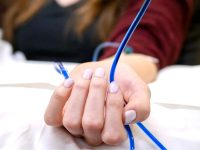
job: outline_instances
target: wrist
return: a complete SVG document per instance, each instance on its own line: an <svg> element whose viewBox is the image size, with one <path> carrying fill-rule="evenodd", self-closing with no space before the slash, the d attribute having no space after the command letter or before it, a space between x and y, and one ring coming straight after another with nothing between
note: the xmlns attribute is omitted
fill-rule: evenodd
<svg viewBox="0 0 200 150"><path fill-rule="evenodd" d="M119 61L120 64L123 63L131 67L144 81L148 83L153 81L157 78L156 77L158 70L158 66L159 60L153 57L147 55L134 53L135 54L126 54L122 53L122 54ZM115 57L111 57L106 59L103 61L107 61L107 63L111 65L114 58Z"/></svg>

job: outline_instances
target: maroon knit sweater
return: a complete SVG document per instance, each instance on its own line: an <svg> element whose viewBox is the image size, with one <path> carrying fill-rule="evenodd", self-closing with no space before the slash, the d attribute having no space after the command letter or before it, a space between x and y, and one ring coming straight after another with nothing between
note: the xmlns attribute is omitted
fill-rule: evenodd
<svg viewBox="0 0 200 150"><path fill-rule="evenodd" d="M146 13L137 28L135 32L130 39L128 45L133 47L135 53L141 53L147 55L152 56L159 59L159 68L162 68L168 65L174 64L177 60L179 56L183 43L185 39L188 27L191 17L193 13L193 0L152 0L152 2ZM112 34L108 40L115 42L121 42L132 21L139 10L143 2L142 0L130 0L130 4L125 12L119 20ZM108 57L112 55L117 51L113 48L106 48L103 53L101 59Z"/></svg>

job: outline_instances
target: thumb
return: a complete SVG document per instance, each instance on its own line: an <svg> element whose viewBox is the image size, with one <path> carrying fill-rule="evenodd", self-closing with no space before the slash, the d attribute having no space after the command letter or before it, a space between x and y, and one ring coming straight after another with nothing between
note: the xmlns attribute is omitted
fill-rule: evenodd
<svg viewBox="0 0 200 150"><path fill-rule="evenodd" d="M150 113L150 91L148 87L149 86L146 86L142 87L133 93L131 95L127 101L127 103L124 108L123 116L124 120L124 124L126 124L127 125L132 123L144 121L146 119L147 119Z"/></svg>

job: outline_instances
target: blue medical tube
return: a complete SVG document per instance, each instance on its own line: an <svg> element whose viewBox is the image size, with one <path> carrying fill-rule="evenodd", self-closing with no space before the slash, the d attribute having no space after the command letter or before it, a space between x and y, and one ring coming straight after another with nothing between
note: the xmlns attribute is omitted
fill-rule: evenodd
<svg viewBox="0 0 200 150"><path fill-rule="evenodd" d="M55 63L59 66L55 66L56 71L62 75L63 75L65 79L69 78L69 76L66 70L61 62L59 62Z"/></svg>
<svg viewBox="0 0 200 150"><path fill-rule="evenodd" d="M115 55L112 66L111 65L110 76L110 82L112 82L114 81L114 77L116 68L119 58L121 54L128 42L131 36L135 30L140 21L147 9L151 1L152 0L145 0L145 1L142 6L140 10L135 18L132 23L128 30L119 47ZM145 128L143 124L139 122L137 124L151 140L161 149L163 150L167 149ZM130 126L129 125L125 125L125 128L128 134L128 136L130 144L130 149L133 150L134 148L134 141Z"/></svg>
<svg viewBox="0 0 200 150"><path fill-rule="evenodd" d="M114 77L115 71L119 58L121 54L128 42L131 36L135 30L140 21L147 9L151 1L152 0L145 0L145 1L142 6L140 10L136 16L128 30L121 43L120 44L120 45L115 55L115 58L114 58L110 73L110 80L111 82L114 81Z"/></svg>
<svg viewBox="0 0 200 150"><path fill-rule="evenodd" d="M114 81L114 77L116 68L119 58L121 54L128 42L128 41L135 30L140 21L147 9L151 1L152 0L145 0L145 1L142 6L140 10L135 18L132 23L128 30L119 47L115 55L112 66L111 65L110 76L110 83ZM130 144L130 150L133 150L135 148L134 145L134 139L132 134L131 129L129 125L125 125L125 128L128 134L128 136Z"/></svg>
<svg viewBox="0 0 200 150"><path fill-rule="evenodd" d="M96 50L95 48L93 56L92 61L97 61L99 56L99 54L104 47L116 47L116 48L120 45L117 43L109 42L105 42L103 43L102 43L96 47Z"/></svg>
<svg viewBox="0 0 200 150"><path fill-rule="evenodd" d="M114 77L117 64L120 56L123 50L128 42L128 41L135 30L140 21L142 17L146 11L151 1L152 0L146 0L143 4L143 5L132 23L127 32L118 49L113 62L110 72L110 82L114 81ZM138 122L137 124L141 129L160 149L165 150L167 150L166 149L151 133L142 123ZM134 140L133 135L131 129L129 125L125 125L125 128L127 132L130 144L130 150L134 150ZM67 72L62 64L63 63L57 63L59 68L56 68L57 71L62 74L65 78L66 79L69 77Z"/></svg>
<svg viewBox="0 0 200 150"><path fill-rule="evenodd" d="M154 143L155 144L162 150L167 150L167 148L163 145L159 142L161 141L157 141L159 140L157 139L156 138L144 125L140 122L138 122L136 123L145 134L151 139Z"/></svg>
<svg viewBox="0 0 200 150"><path fill-rule="evenodd" d="M103 48L108 47L113 47L118 48L120 44L121 43L111 42L104 42L102 43L96 47L93 54L92 61L97 61L100 54L101 50L103 50ZM133 51L133 49L131 47L127 46L126 46L124 50L126 54L127 53L132 53Z"/></svg>

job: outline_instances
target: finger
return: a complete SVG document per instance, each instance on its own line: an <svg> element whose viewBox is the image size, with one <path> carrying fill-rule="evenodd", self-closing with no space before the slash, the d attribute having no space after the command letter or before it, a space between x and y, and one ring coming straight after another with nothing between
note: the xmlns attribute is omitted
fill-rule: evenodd
<svg viewBox="0 0 200 150"><path fill-rule="evenodd" d="M104 129L103 128L102 138L103 142L110 145L117 145L124 141L126 138L126 133L124 128L122 116L123 114L124 101L123 96L121 92L118 87L118 85L114 82L113 82L110 84L109 91L106 101L106 111Z"/></svg>
<svg viewBox="0 0 200 150"><path fill-rule="evenodd" d="M104 107L106 94L107 88L107 82L105 78L105 73L104 69L100 68L98 68L97 70L96 68L95 74L92 79L90 85L89 93L87 99L85 106L82 123L84 132L84 136L87 142L93 145L97 145L101 143L102 143L101 137L101 133L103 128L104 122Z"/></svg>
<svg viewBox="0 0 200 150"><path fill-rule="evenodd" d="M141 83L140 85L129 98L126 105L124 109L124 120L125 124L129 124L135 122L139 122L143 121L149 116L150 112L150 91L147 85Z"/></svg>
<svg viewBox="0 0 200 150"><path fill-rule="evenodd" d="M63 120L63 124L66 129L72 134L78 136L83 134L82 125L82 119L85 103L88 93L90 82L92 75L92 70L90 69L86 69L83 74L82 78L77 82L74 85L71 94L65 107L64 115Z"/></svg>
<svg viewBox="0 0 200 150"><path fill-rule="evenodd" d="M52 96L51 97L49 104L47 107L44 117L45 122L49 125L54 126L61 126L62 124L62 118L63 108L70 94L72 85L73 85L74 81L70 78L69 78L65 80L63 84L56 88Z"/></svg>

